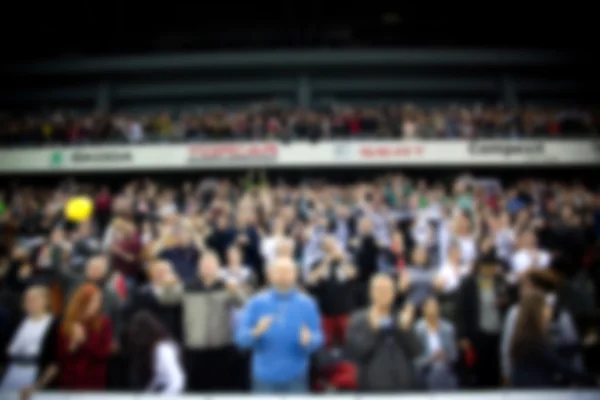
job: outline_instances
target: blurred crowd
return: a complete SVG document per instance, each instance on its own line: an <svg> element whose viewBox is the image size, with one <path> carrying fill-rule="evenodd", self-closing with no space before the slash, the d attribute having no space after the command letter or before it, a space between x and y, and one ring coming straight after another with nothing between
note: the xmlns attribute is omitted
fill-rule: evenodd
<svg viewBox="0 0 600 400"><path fill-rule="evenodd" d="M321 139L342 137L391 138L418 138L431 139L488 137L492 138L563 137L573 137L590 136L597 132L599 124L598 114L590 111L532 107L511 108L500 105L491 107L477 106L468 107L450 106L443 108L421 108L411 104L373 107L337 106L318 109L298 109L283 107L275 103L265 103L234 111L218 108L181 112L168 111L136 114L118 113L109 114L95 113L87 115L66 111L61 111L21 116L0 115L0 145L75 144L115 142L119 143L157 141L256 139Z"/></svg>
<svg viewBox="0 0 600 400"><path fill-rule="evenodd" d="M18 185L0 193L0 308L1 390L19 390L25 394L51 387L67 390L136 389L168 392L195 391L254 391L271 392L350 391L450 390L459 388L538 387L593 385L599 371L598 312L600 301L600 192L580 184L528 178L513 184L461 174L449 182L426 181L397 174L346 184L317 180L306 184L270 183L265 176L250 176L239 182L225 178L162 185L151 179L136 179L117 188L70 180L53 187ZM95 203L94 217L79 224L64 220L64 203L73 195L89 195ZM203 115L197 123L215 120Z"/></svg>

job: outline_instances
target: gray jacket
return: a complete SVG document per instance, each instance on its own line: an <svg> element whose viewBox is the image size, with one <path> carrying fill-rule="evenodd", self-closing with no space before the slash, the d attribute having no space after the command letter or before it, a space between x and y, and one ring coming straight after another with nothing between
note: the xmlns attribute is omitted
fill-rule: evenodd
<svg viewBox="0 0 600 400"><path fill-rule="evenodd" d="M357 311L352 317L347 332L347 353L356 364L359 372L359 387L360 391L379 392L386 392L402 390L409 390L415 388L417 382L415 378L413 363L415 358L418 354L418 344L412 332L399 329L395 323L392 328L384 330L374 330L369 323L368 310Z"/></svg>
<svg viewBox="0 0 600 400"><path fill-rule="evenodd" d="M235 308L243 303L243 296L233 294L226 289L223 283L219 282L214 287L206 288L200 283L193 283L187 286L183 298L183 338L186 349L196 350L217 349L231 344L233 340L232 314Z"/></svg>
<svg viewBox="0 0 600 400"><path fill-rule="evenodd" d="M414 329L415 335L420 345L420 355L416 358L415 363L419 375L423 380L427 388L436 390L445 389L452 389L457 387L457 382L453 364L457 361L458 355L455 332L454 327L447 321L441 319L438 332L441 349L447 358L443 361L435 361L432 359L433 355L429 345L429 333L425 322L422 318L416 324Z"/></svg>

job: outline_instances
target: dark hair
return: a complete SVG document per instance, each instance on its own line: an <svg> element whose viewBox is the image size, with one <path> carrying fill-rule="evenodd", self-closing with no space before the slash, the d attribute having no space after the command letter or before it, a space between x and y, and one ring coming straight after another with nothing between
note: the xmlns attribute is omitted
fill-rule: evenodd
<svg viewBox="0 0 600 400"><path fill-rule="evenodd" d="M475 274L479 273L482 267L482 266L487 265L493 264L494 265L499 265L499 261L493 252L483 253L480 257L479 256L476 260L474 264L474 272Z"/></svg>
<svg viewBox="0 0 600 400"><path fill-rule="evenodd" d="M538 292L530 292L523 296L519 303L518 313L513 336L510 346L510 355L512 359L516 359L534 356L543 351L545 339L545 328L543 318L543 313L545 305L545 296Z"/></svg>
<svg viewBox="0 0 600 400"><path fill-rule="evenodd" d="M147 311L140 311L133 316L128 331L128 348L131 358L130 370L132 383L135 388L142 388L148 386L153 374L153 354L155 346L161 341L169 338L170 335L165 327L154 315Z"/></svg>

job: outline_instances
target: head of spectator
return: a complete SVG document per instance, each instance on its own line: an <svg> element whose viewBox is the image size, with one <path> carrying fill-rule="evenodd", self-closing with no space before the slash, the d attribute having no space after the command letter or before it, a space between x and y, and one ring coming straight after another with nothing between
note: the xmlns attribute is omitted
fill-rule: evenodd
<svg viewBox="0 0 600 400"><path fill-rule="evenodd" d="M91 282L99 284L103 283L107 279L108 267L108 259L104 256L100 255L91 258L87 263L86 270L86 279Z"/></svg>
<svg viewBox="0 0 600 400"><path fill-rule="evenodd" d="M370 282L370 298L372 306L374 307L382 312L389 313L393 306L396 294L394 282L387 274L378 274L373 276Z"/></svg>
<svg viewBox="0 0 600 400"><path fill-rule="evenodd" d="M336 238L332 235L328 235L323 238L322 243L322 250L326 257L339 257L341 252L339 244Z"/></svg>
<svg viewBox="0 0 600 400"><path fill-rule="evenodd" d="M496 276L498 272L500 267L497 259L490 255L482 255L475 263L474 272L477 277L489 279Z"/></svg>
<svg viewBox="0 0 600 400"><path fill-rule="evenodd" d="M454 266L459 266L461 263L462 258L461 249L459 243L455 241L453 241L450 245L448 249L447 257L448 263L449 263Z"/></svg>
<svg viewBox="0 0 600 400"><path fill-rule="evenodd" d="M242 258L242 254L238 246L230 246L227 251L227 256L226 254L227 262L227 267L233 269L238 269L244 266L242 264L243 259Z"/></svg>
<svg viewBox="0 0 600 400"><path fill-rule="evenodd" d="M155 347L161 342L169 338L169 334L164 325L160 322L148 311L140 311L133 316L128 331L128 348L130 352L130 366L134 382L134 387L147 387L154 373L154 367L155 363L153 359Z"/></svg>
<svg viewBox="0 0 600 400"><path fill-rule="evenodd" d="M276 257L281 258L288 258L293 259L294 249L294 241L288 238L284 238L277 243L276 253Z"/></svg>
<svg viewBox="0 0 600 400"><path fill-rule="evenodd" d="M163 260L156 260L149 265L148 272L148 277L152 285L156 287L163 287L167 286L172 283L173 280L178 280L169 261Z"/></svg>
<svg viewBox="0 0 600 400"><path fill-rule="evenodd" d="M280 257L275 260L268 268L269 268L268 274L270 283L278 293L288 293L296 286L297 280L297 270L292 260L293 259Z"/></svg>
<svg viewBox="0 0 600 400"><path fill-rule="evenodd" d="M23 307L26 315L34 320L44 315L48 312L49 306L49 296L47 288L43 286L35 285L29 287L26 291L24 295L23 302Z"/></svg>
<svg viewBox="0 0 600 400"><path fill-rule="evenodd" d="M220 269L218 256L212 252L206 252L201 258L199 262L199 271L198 271L200 280L207 286L211 286L217 282L219 278L220 274Z"/></svg>
<svg viewBox="0 0 600 400"><path fill-rule="evenodd" d="M100 327L101 320L102 294L101 290L95 285L90 283L85 283L78 288L67 305L63 320L61 326L61 333L70 338L73 333L74 325L80 325L90 329L96 329Z"/></svg>
<svg viewBox="0 0 600 400"><path fill-rule="evenodd" d="M403 234L399 231L394 231L391 236L390 250L395 254L400 255L404 254L406 248Z"/></svg>
<svg viewBox="0 0 600 400"><path fill-rule="evenodd" d="M438 322L440 315L439 304L437 298L433 296L427 298L423 304L422 309L423 318L430 324L434 324Z"/></svg>
<svg viewBox="0 0 600 400"><path fill-rule="evenodd" d="M521 234L520 241L520 245L521 249L528 250L533 250L537 248L537 237L534 231L532 230L527 230Z"/></svg>
<svg viewBox="0 0 600 400"><path fill-rule="evenodd" d="M428 257L427 248L424 246L420 245L415 248L412 253L411 261L411 265L415 267L420 267L424 268L427 267L428 263Z"/></svg>
<svg viewBox="0 0 600 400"><path fill-rule="evenodd" d="M360 219L358 229L359 235L362 237L367 237L372 235L373 233L373 224L370 218L366 217L364 217Z"/></svg>

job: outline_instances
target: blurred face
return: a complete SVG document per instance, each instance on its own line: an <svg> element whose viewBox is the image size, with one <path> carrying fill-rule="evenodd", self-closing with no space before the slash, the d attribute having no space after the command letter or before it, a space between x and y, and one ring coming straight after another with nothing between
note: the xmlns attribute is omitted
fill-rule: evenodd
<svg viewBox="0 0 600 400"><path fill-rule="evenodd" d="M330 254L334 252L336 248L337 243L333 237L328 236L323 239L322 247L323 246L324 253Z"/></svg>
<svg viewBox="0 0 600 400"><path fill-rule="evenodd" d="M241 264L241 255L238 249L234 248L233 248L228 251L227 259L228 257L228 265L231 266L237 266Z"/></svg>
<svg viewBox="0 0 600 400"><path fill-rule="evenodd" d="M284 258L292 258L293 254L294 246L292 241L290 240L282 240L278 245L277 252L277 256Z"/></svg>
<svg viewBox="0 0 600 400"><path fill-rule="evenodd" d="M192 237L189 231L188 231L184 229L178 231L177 236L177 241L179 245L183 247L188 246L190 245L192 241Z"/></svg>
<svg viewBox="0 0 600 400"><path fill-rule="evenodd" d="M106 277L107 269L107 262L105 258L101 257L95 257L90 260L87 266L86 273L86 277L90 280L95 282L103 279Z"/></svg>
<svg viewBox="0 0 600 400"><path fill-rule="evenodd" d="M535 235L531 232L527 232L523 235L522 240L522 245L527 248L534 248L536 245L536 240Z"/></svg>
<svg viewBox="0 0 600 400"><path fill-rule="evenodd" d="M418 247L413 253L413 258L412 256L413 264L418 265L425 265L427 261L427 253L424 247Z"/></svg>
<svg viewBox="0 0 600 400"><path fill-rule="evenodd" d="M151 271L150 277L153 283L159 285L165 281L169 273L171 272L171 268L169 264L164 262L158 262L153 265Z"/></svg>
<svg viewBox="0 0 600 400"><path fill-rule="evenodd" d="M102 296L101 292L98 292L97 294L92 297L89 304L85 314L86 318L90 318L99 314L101 309L102 303Z"/></svg>
<svg viewBox="0 0 600 400"><path fill-rule="evenodd" d="M370 291L370 295L371 301L374 306L378 308L387 308L391 307L394 300L395 295L394 290L394 285L392 279L386 276L376 276L371 282Z"/></svg>
<svg viewBox="0 0 600 400"><path fill-rule="evenodd" d="M460 252L460 248L457 246L452 246L449 251L448 256L451 262L457 263L460 259L461 255Z"/></svg>
<svg viewBox="0 0 600 400"><path fill-rule="evenodd" d="M372 229L373 229L371 221L368 218L364 218L360 220L359 229L360 233L364 235L367 235L372 233Z"/></svg>
<svg viewBox="0 0 600 400"><path fill-rule="evenodd" d="M202 258L200 264L200 274L203 279L214 279L218 276L219 267L218 262L215 256L211 255L207 255Z"/></svg>
<svg viewBox="0 0 600 400"><path fill-rule="evenodd" d="M424 303L423 308L423 313L425 318L430 319L436 319L439 315L439 308L437 300L434 298L430 298Z"/></svg>
<svg viewBox="0 0 600 400"><path fill-rule="evenodd" d="M270 266L269 271L269 276L271 284L278 290L283 291L288 291L295 286L297 277L296 267L290 259L281 258L276 261Z"/></svg>
<svg viewBox="0 0 600 400"><path fill-rule="evenodd" d="M41 288L34 287L27 290L24 296L24 308L27 315L31 316L40 314L46 311L47 307L47 299L45 290Z"/></svg>

